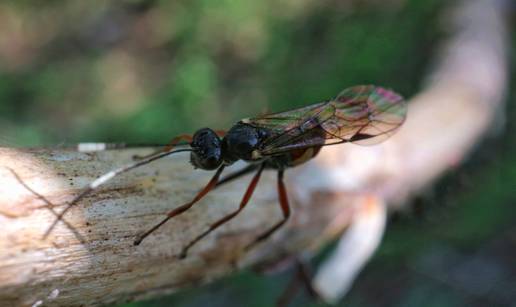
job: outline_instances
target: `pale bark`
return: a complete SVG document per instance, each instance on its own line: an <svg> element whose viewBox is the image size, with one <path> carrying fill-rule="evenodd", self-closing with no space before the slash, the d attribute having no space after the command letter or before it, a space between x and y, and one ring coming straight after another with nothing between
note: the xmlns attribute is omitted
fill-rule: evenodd
<svg viewBox="0 0 516 307"><path fill-rule="evenodd" d="M281 218L281 212L277 203L275 173L266 171L248 207L236 218L200 242L183 261L176 258L183 245L206 228L212 222L235 209L249 181L249 176L214 191L188 212L172 220L138 246L132 244L134 237L161 219L164 213L191 199L195 192L209 180L211 173L192 169L186 153L163 159L118 177L99 191L88 196L72 209L44 241L42 236L66 203L94 178L131 160L131 155L145 153L149 150L117 150L93 153L80 153L73 150L0 148L0 221L2 228L0 235L0 301L4 306L44 304L57 306L98 305L134 300L169 293L188 286L217 279L239 268L309 251L316 251L319 246L340 234L356 216L364 216L372 197L380 204L387 203L391 209L402 204L407 197L430 183L440 174L457 165L489 127L500 104L506 81L503 28L499 12L493 6L494 1L468 1L479 6L458 20L457 33L448 45L433 80L421 94L411 99L407 121L396 135L381 145L370 147L347 145L326 147L315 160L285 173L294 213L286 228L248 254L243 253L242 248L258 234Z"/></svg>
<svg viewBox="0 0 516 307"><path fill-rule="evenodd" d="M313 166L321 175L332 170L340 175L321 184L328 185L333 184L336 190L354 190L371 192L387 204L390 211L403 205L406 198L429 184L444 172L451 171L464 160L471 149L486 132L499 131L504 121L502 106L507 84L507 67L504 6L502 1L480 0L467 0L459 3L446 21L451 30L450 37L443 47L438 62L424 90L410 101L407 120L398 133L385 143L374 148L354 147L333 148L323 153ZM336 301L344 295L365 261L357 261L357 254L369 258L372 242L378 243L382 234L377 231L382 228L381 210L368 210L365 206L352 217L351 222L360 226L362 234L353 231L343 236L339 245L346 248L339 248L316 276L315 284L327 301ZM340 288L334 284L340 272ZM310 190L304 189L304 193L311 194ZM354 244L355 250L348 247Z"/></svg>

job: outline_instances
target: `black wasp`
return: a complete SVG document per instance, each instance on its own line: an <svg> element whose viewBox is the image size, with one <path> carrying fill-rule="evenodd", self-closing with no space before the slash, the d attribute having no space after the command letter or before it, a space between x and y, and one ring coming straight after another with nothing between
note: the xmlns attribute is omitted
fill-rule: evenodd
<svg viewBox="0 0 516 307"><path fill-rule="evenodd" d="M406 103L401 96L392 91L372 85L364 85L349 88L341 92L336 98L293 110L244 119L236 123L227 133L206 128L200 129L193 135L182 135L175 138L162 149L135 162L109 172L101 176L89 184L84 191L74 198L60 214L53 225L49 229L48 233L69 208L77 203L84 197L118 175L172 154L187 151L191 152L190 160L194 167L205 170L216 170L214 175L207 185L189 202L170 211L164 219L135 240L134 244L139 245L142 240L172 218L188 210L216 186L237 178L252 171L256 171L237 209L209 226L207 230L200 234L185 245L180 254L181 259L186 257L188 250L196 243L211 232L236 216L242 211L249 201L264 169L275 169L278 173L277 182L278 186L279 202L283 215L281 220L258 236L246 246L246 250L264 240L285 224L291 214L286 189L283 179L285 170L303 163L316 156L323 146L343 143L372 144L379 143L393 134L405 120L407 107ZM247 167L222 179L220 177L225 167L239 160L250 163ZM187 141L188 148L173 150L182 141Z"/></svg>

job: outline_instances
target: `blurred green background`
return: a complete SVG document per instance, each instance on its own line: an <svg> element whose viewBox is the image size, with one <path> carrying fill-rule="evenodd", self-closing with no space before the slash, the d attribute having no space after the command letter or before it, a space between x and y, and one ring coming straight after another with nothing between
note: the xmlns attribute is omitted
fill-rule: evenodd
<svg viewBox="0 0 516 307"><path fill-rule="evenodd" d="M0 2L0 146L55 146L87 141L106 142L165 142L178 133L189 133L206 126L223 130L241 118L269 111L279 111L330 98L347 86L368 83L391 87L408 98L419 91L445 33L441 17L450 0L352 0L180 1L23 1ZM341 306L508 306L516 302L516 209L516 146L515 107L508 103L506 123L482 142L468 160L415 200L409 209L393 216L382 246ZM167 297L119 306L272 306L288 280L290 272L265 277L243 272L222 281ZM317 306L304 293L295 298L293 306ZM511 81L508 102L515 100L515 88ZM314 266L323 259L322 255L314 260ZM513 31L511 42L516 45Z"/></svg>

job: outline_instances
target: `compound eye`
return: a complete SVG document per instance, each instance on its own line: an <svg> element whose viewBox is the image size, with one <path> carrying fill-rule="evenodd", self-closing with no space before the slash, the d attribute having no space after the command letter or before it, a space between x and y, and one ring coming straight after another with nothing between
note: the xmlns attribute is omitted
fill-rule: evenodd
<svg viewBox="0 0 516 307"><path fill-rule="evenodd" d="M221 165L222 161L221 155L220 152L208 156L204 153L198 152L192 152L191 155L191 162L194 167L206 170L213 170L217 168Z"/></svg>
<svg viewBox="0 0 516 307"><path fill-rule="evenodd" d="M214 131L208 128L204 128L195 133L192 143L192 147L194 150L191 154L191 162L195 167L207 170L211 170L215 169L222 164L222 158L221 141Z"/></svg>
<svg viewBox="0 0 516 307"><path fill-rule="evenodd" d="M216 169L221 164L221 160L220 157L215 156L212 156L205 158L202 164L203 164L203 169L210 170Z"/></svg>

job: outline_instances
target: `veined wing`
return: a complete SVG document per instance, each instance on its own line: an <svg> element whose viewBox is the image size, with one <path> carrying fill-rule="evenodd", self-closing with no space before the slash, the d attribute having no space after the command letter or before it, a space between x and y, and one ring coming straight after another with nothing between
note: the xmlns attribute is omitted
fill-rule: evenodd
<svg viewBox="0 0 516 307"><path fill-rule="evenodd" d="M384 88L371 85L357 86L342 91L331 103L335 106L336 111L333 117L324 122L321 126L327 133L328 142L350 142L362 145L370 145L380 143L396 132L398 128L402 125L406 117L407 107L406 101L398 94L390 90Z"/></svg>
<svg viewBox="0 0 516 307"><path fill-rule="evenodd" d="M254 118L244 119L242 121L256 127L264 128L270 130L274 136L276 136L292 130L313 118L320 117L324 117L328 118L334 114L325 111L324 107L330 103L327 101L283 112L267 114Z"/></svg>
<svg viewBox="0 0 516 307"><path fill-rule="evenodd" d="M407 105L401 96L392 91L371 85L352 87L344 90L333 100L296 110L271 115L275 116L286 114L292 115L292 122L287 120L289 124L289 129L284 129L282 133L279 129L272 129L278 133L263 142L260 151L261 155L273 155L296 149L350 142L362 145L376 144L391 136L405 120ZM298 118L294 125L293 115L305 108L307 110ZM267 128L267 120L263 119L259 126ZM273 122L272 128L282 127ZM251 119L250 124L255 125ZM277 122L280 119L274 118Z"/></svg>
<svg viewBox="0 0 516 307"><path fill-rule="evenodd" d="M284 112L271 114L249 119L242 121L253 126L267 129L271 132L271 136L262 143L259 150L261 155L270 155L279 152L287 151L291 149L291 145L298 146L298 139L303 137L305 147L315 146L320 143L324 143L324 139L321 139L321 135L316 135L314 129L323 122L331 118L335 113L335 109L330 100L305 107ZM314 145L307 145L308 140ZM310 134L310 138L306 137L306 133Z"/></svg>

